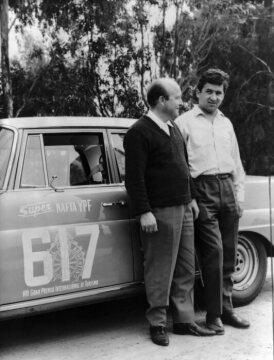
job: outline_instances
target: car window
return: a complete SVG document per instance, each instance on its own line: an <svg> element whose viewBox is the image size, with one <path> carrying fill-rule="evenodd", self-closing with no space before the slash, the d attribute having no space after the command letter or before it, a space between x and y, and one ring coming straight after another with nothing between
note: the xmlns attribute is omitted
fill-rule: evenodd
<svg viewBox="0 0 274 360"><path fill-rule="evenodd" d="M109 183L109 177L106 165L106 160L103 142L103 134L87 133L81 134L48 134L44 135L44 142L46 162L49 182L52 178L52 176L58 176L54 182L54 186L71 186L91 184L100 184Z"/></svg>
<svg viewBox="0 0 274 360"><path fill-rule="evenodd" d="M14 136L12 131L7 129L1 128L0 131L0 189L2 189L4 184L5 177L7 170L10 157L12 149L13 140L13 136Z"/></svg>
<svg viewBox="0 0 274 360"><path fill-rule="evenodd" d="M27 142L23 168L20 187L46 187L45 178L43 163L41 143L40 135L32 135L28 137Z"/></svg>
<svg viewBox="0 0 274 360"><path fill-rule="evenodd" d="M125 179L125 154L123 146L123 142L125 134L123 133L116 133L118 134L113 133L111 134L113 146L114 148L116 161L119 172L120 180L122 183Z"/></svg>
<svg viewBox="0 0 274 360"><path fill-rule="evenodd" d="M57 133L53 134L43 134L43 146L46 172L49 184L52 183L54 187L100 184L104 184L109 183L109 176L106 164L106 157L103 142L103 134L93 133ZM30 156L29 145L29 141L34 142L35 135L29 135L28 144L23 169L23 175L29 171L29 163L36 168L37 173L42 174L43 164L42 155L38 163L38 153L42 153L36 150L36 155ZM25 177L24 180L24 185L26 185ZM37 186L37 179L35 183Z"/></svg>

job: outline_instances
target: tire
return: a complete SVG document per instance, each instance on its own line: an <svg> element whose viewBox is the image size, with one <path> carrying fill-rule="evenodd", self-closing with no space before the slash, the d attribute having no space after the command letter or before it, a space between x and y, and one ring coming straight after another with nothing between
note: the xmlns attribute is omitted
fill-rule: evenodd
<svg viewBox="0 0 274 360"><path fill-rule="evenodd" d="M254 235L246 235L240 234L238 241L237 256L234 277L233 295L232 298L234 306L242 306L248 304L255 299L260 292L265 281L267 269L267 256L264 244Z"/></svg>

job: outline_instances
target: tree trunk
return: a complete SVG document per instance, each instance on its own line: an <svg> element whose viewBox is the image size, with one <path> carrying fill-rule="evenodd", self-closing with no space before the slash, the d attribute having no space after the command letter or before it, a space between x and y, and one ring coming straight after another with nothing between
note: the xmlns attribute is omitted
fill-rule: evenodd
<svg viewBox="0 0 274 360"><path fill-rule="evenodd" d="M163 4L162 6L163 10L162 27L162 47L163 51L165 50L166 40L166 30L165 26L166 16L166 11L167 7L166 0L163 0ZM160 77L163 77L164 75L164 70L165 72L164 65L164 59L161 53L160 55Z"/></svg>
<svg viewBox="0 0 274 360"><path fill-rule="evenodd" d="M173 78L176 79L178 74L177 75L178 65L177 67L178 59L178 55L177 57L178 49L178 40L179 42L178 35L178 27L179 13L180 1L175 0L176 12L176 18L174 28L175 32L174 37L174 47L173 62L171 72Z"/></svg>
<svg viewBox="0 0 274 360"><path fill-rule="evenodd" d="M0 27L1 49L1 58L2 80L1 78L2 85L3 97L4 117L13 117L13 107L12 90L10 74L9 63L9 39L8 16L8 11L9 5L8 0L0 0Z"/></svg>

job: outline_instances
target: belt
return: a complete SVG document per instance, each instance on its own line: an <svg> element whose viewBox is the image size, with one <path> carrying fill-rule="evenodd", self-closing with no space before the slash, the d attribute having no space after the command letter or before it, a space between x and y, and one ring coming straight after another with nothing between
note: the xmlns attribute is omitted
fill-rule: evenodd
<svg viewBox="0 0 274 360"><path fill-rule="evenodd" d="M208 180L224 180L232 177L233 176L229 173L222 173L220 174L214 174L202 175L198 176L195 180L201 179Z"/></svg>

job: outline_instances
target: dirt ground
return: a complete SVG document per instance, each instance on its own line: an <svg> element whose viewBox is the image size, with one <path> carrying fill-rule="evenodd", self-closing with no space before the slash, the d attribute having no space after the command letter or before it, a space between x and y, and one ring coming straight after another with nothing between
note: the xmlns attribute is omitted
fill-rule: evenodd
<svg viewBox="0 0 274 360"><path fill-rule="evenodd" d="M0 323L0 360L127 360L273 360L273 327L272 304L272 280L269 266L267 279L262 292L257 299L247 306L238 308L237 312L251 321L251 327L245 331L226 326L225 335L204 338L186 335L182 336L172 334L171 329L173 324L169 323L170 343L169 347L161 347L153 344L150 339L147 325L144 315L146 304L143 297L123 300L34 317ZM204 312L196 312L197 321L202 323L204 319Z"/></svg>

